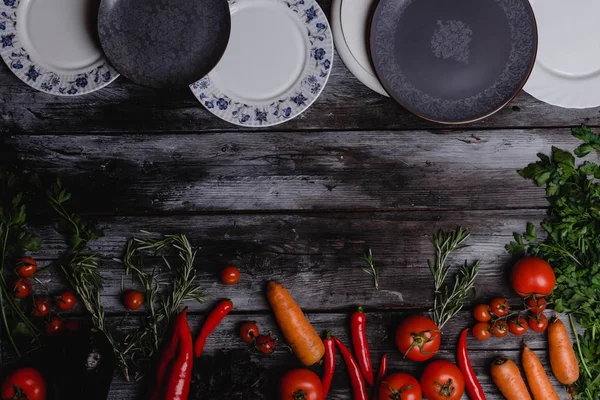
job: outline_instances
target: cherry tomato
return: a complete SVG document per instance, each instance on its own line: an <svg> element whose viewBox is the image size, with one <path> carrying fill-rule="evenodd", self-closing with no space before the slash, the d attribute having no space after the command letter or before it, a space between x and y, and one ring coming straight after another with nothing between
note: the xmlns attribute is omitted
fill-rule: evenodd
<svg viewBox="0 0 600 400"><path fill-rule="evenodd" d="M70 320L64 324L64 327L67 332L77 332L81 330L81 322L77 320Z"/></svg>
<svg viewBox="0 0 600 400"><path fill-rule="evenodd" d="M27 367L18 369L10 373L4 380L0 389L2 400L24 399L31 400L46 400L46 385L42 375L37 369Z"/></svg>
<svg viewBox="0 0 600 400"><path fill-rule="evenodd" d="M241 339L246 343L250 343L254 342L259 335L259 329L255 322L245 322L241 325L239 334Z"/></svg>
<svg viewBox="0 0 600 400"><path fill-rule="evenodd" d="M240 279L240 272L238 268L234 266L227 266L222 270L221 279L224 284L229 285L234 285L238 283Z"/></svg>
<svg viewBox="0 0 600 400"><path fill-rule="evenodd" d="M540 258L534 257L524 257L517 262L512 269L510 278L513 289L522 297L533 295L542 297L547 296L552 293L556 284L556 277L552 268L547 262Z"/></svg>
<svg viewBox="0 0 600 400"><path fill-rule="evenodd" d="M543 332L547 329L548 325L548 321L547 317L543 314L538 314L540 315L529 315L529 326L533 331L538 332Z"/></svg>
<svg viewBox="0 0 600 400"><path fill-rule="evenodd" d="M507 323L503 320L499 320L501 321L497 321L492 325L491 332L495 337L502 338L508 335L509 331L509 330Z"/></svg>
<svg viewBox="0 0 600 400"><path fill-rule="evenodd" d="M414 315L403 320L397 328L395 340L397 347L401 354L413 361L425 361L435 356L439 349L441 340L440 331L436 324L428 317L420 315Z"/></svg>
<svg viewBox="0 0 600 400"><path fill-rule="evenodd" d="M255 347L262 353L266 355L269 355L274 352L276 344L276 341L271 336L265 335L261 335L256 338L255 345Z"/></svg>
<svg viewBox="0 0 600 400"><path fill-rule="evenodd" d="M545 310L547 306L547 302L545 298L537 298L531 297L526 300L526 304L529 309L529 312L533 314L540 314Z"/></svg>
<svg viewBox="0 0 600 400"><path fill-rule="evenodd" d="M77 301L76 297L74 293L70 291L66 291L62 293L61 293L56 300L56 305L60 310L65 311L70 310L76 306L77 302Z"/></svg>
<svg viewBox="0 0 600 400"><path fill-rule="evenodd" d="M473 312L474 318L479 322L489 322L492 318L490 312L489 306L485 304L481 304L476 306Z"/></svg>
<svg viewBox="0 0 600 400"><path fill-rule="evenodd" d="M506 316L509 312L510 310L510 306L508 302L505 298L495 298L491 301L490 308L492 312L495 316L500 317Z"/></svg>
<svg viewBox="0 0 600 400"><path fill-rule="evenodd" d="M28 278L32 277L35 273L37 269L37 262L33 258L24 256L18 259L15 271L17 275L23 278Z"/></svg>
<svg viewBox="0 0 600 400"><path fill-rule="evenodd" d="M385 400L396 399L407 400L422 400L422 390L420 385L416 378L406 373L394 373L387 376L382 382L379 388L378 400Z"/></svg>
<svg viewBox="0 0 600 400"><path fill-rule="evenodd" d="M31 293L31 289L32 285L30 281L28 279L24 278L20 278L20 279L15 280L13 286L13 292L15 297L18 298L23 298L28 297Z"/></svg>
<svg viewBox="0 0 600 400"><path fill-rule="evenodd" d="M51 336L56 335L62 332L64 327L63 324L62 320L58 317L54 316L56 317L51 317L49 321L46 324L45 328L46 334Z"/></svg>
<svg viewBox="0 0 600 400"><path fill-rule="evenodd" d="M144 302L144 295L142 292L135 290L130 290L125 293L123 299L124 304L126 308L132 311L138 310L142 306Z"/></svg>
<svg viewBox="0 0 600 400"><path fill-rule="evenodd" d="M35 299L32 312L33 316L38 317L43 317L47 316L50 312L50 311L51 306L49 300L46 298L39 298Z"/></svg>
<svg viewBox="0 0 600 400"><path fill-rule="evenodd" d="M298 369L287 372L280 381L280 386L279 390L280 394L279 400L296 400L300 399L307 400L324 400L324 396L323 389L320 378L312 371L308 369Z"/></svg>
<svg viewBox="0 0 600 400"><path fill-rule="evenodd" d="M508 325L510 333L511 333L518 336L523 335L528 331L528 325L527 320L523 317L518 317L512 318L508 321Z"/></svg>
<svg viewBox="0 0 600 400"><path fill-rule="evenodd" d="M435 360L426 366L420 379L423 395L429 400L457 400L461 398L464 392L464 388L465 384L464 377L457 366L449 361L441 360Z"/></svg>
<svg viewBox="0 0 600 400"><path fill-rule="evenodd" d="M473 335L477 340L484 341L490 338L491 336L491 327L489 323L485 322L479 322L473 326L472 331Z"/></svg>

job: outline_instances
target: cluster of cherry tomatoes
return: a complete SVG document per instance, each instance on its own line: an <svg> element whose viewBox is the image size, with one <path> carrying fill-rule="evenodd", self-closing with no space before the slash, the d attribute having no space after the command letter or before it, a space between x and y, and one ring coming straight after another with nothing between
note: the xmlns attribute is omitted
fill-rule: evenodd
<svg viewBox="0 0 600 400"><path fill-rule="evenodd" d="M239 331L239 335L242 341L249 344L253 345L256 350L265 355L269 355L273 353L275 349L276 345L276 340L270 334L266 335L260 335L259 329L256 323L248 321L241 324Z"/></svg>
<svg viewBox="0 0 600 400"><path fill-rule="evenodd" d="M39 297L34 296L32 290L33 286L31 280L38 272L37 262L31 257L24 256L18 259L15 269L15 273L17 276L13 282L12 290L15 297L21 300L32 296L32 315L37 318L46 318L45 330L48 335L55 335L62 332L64 329L71 330L75 330L79 329L80 325L78 321L70 321L65 324L61 318L57 315L52 315L52 304L60 311L68 311L74 308L77 303L76 295L71 291L65 291L52 298L43 296Z"/></svg>

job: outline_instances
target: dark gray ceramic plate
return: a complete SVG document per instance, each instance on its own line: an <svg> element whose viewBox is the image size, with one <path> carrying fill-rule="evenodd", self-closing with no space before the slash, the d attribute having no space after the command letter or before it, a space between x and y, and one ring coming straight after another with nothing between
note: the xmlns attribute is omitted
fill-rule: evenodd
<svg viewBox="0 0 600 400"><path fill-rule="evenodd" d="M373 16L370 33L370 50L375 69L386 91L398 102L410 111L426 119L444 123L461 123L474 121L490 115L502 108L518 94L526 82L534 64L537 51L537 28L533 12L527 0L381 0Z"/></svg>
<svg viewBox="0 0 600 400"><path fill-rule="evenodd" d="M231 18L227 0L102 0L98 20L98 28L101 45L107 57L116 70L129 79L141 85L158 88L185 87L209 73L218 62L226 49L231 29Z"/></svg>

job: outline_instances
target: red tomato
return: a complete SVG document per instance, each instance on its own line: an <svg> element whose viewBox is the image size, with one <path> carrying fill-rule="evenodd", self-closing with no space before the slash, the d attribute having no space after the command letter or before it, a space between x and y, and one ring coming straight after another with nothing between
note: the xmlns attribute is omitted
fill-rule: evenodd
<svg viewBox="0 0 600 400"><path fill-rule="evenodd" d="M46 400L46 385L42 374L37 370L33 368L21 368L10 373L4 380L0 389L2 400L24 399L31 400Z"/></svg>
<svg viewBox="0 0 600 400"><path fill-rule="evenodd" d="M258 336L255 342L255 347L262 353L266 355L269 355L273 353L275 349L276 343L275 338L274 340L271 336L265 335L262 335Z"/></svg>
<svg viewBox="0 0 600 400"><path fill-rule="evenodd" d="M259 329L255 322L245 322L241 325L239 334L241 339L246 343L250 343L254 342L259 335Z"/></svg>
<svg viewBox="0 0 600 400"><path fill-rule="evenodd" d="M476 306L473 312L474 318L479 322L488 322L492 319L489 306L485 304L481 304Z"/></svg>
<svg viewBox="0 0 600 400"><path fill-rule="evenodd" d="M238 268L234 266L227 266L222 270L221 277L222 282L227 285L234 285L238 283L240 279L240 272Z"/></svg>
<svg viewBox="0 0 600 400"><path fill-rule="evenodd" d="M307 400L324 400L324 396L323 389L320 378L312 371L308 369L298 369L287 372L280 381L280 400L296 400L300 399Z"/></svg>
<svg viewBox="0 0 600 400"><path fill-rule="evenodd" d="M64 326L65 330L72 333L77 332L81 330L81 322L77 320L69 320Z"/></svg>
<svg viewBox="0 0 600 400"><path fill-rule="evenodd" d="M526 300L526 304L529 309L529 312L535 314L540 314L545 310L547 306L547 302L545 298L537 298L531 297Z"/></svg>
<svg viewBox="0 0 600 400"><path fill-rule="evenodd" d="M473 335L477 340L484 341L490 338L491 336L491 327L489 323L485 322L479 322L473 326L472 331Z"/></svg>
<svg viewBox="0 0 600 400"><path fill-rule="evenodd" d="M556 278L553 269L547 262L540 258L534 257L524 257L515 264L511 272L511 283L513 288L520 296L525 297L532 295L543 297L551 294L556 284Z"/></svg>
<svg viewBox="0 0 600 400"><path fill-rule="evenodd" d="M533 331L538 332L543 332L547 329L548 325L548 320L546 316L542 314L538 314L540 315L529 315L529 326Z"/></svg>
<svg viewBox="0 0 600 400"><path fill-rule="evenodd" d="M18 298L23 298L28 297L31 293L31 288L32 284L31 283L28 279L24 278L20 278L20 279L15 280L13 286L13 292L15 297Z"/></svg>
<svg viewBox="0 0 600 400"><path fill-rule="evenodd" d="M70 291L66 291L62 293L61 293L57 299L56 300L56 305L60 310L65 311L70 310L76 306L77 302L77 301L76 297L74 293Z"/></svg>
<svg viewBox="0 0 600 400"><path fill-rule="evenodd" d="M436 324L428 317L420 315L414 315L403 320L397 328L395 340L397 347L401 354L413 361L424 361L433 357L439 350L441 340L440 335L440 331Z"/></svg>
<svg viewBox="0 0 600 400"><path fill-rule="evenodd" d="M15 271L17 275L23 278L28 278L32 277L35 273L37 269L37 262L33 258L24 256L18 259Z"/></svg>
<svg viewBox="0 0 600 400"><path fill-rule="evenodd" d="M523 317L518 317L512 318L508 321L508 325L510 333L511 333L518 336L523 335L528 331L528 325L527 320Z"/></svg>
<svg viewBox="0 0 600 400"><path fill-rule="evenodd" d="M435 360L426 366L420 379L423 395L429 400L457 400L461 398L464 392L465 381L463 376L458 367L454 364L448 361L442 360Z"/></svg>
<svg viewBox="0 0 600 400"><path fill-rule="evenodd" d="M144 302L144 295L142 292L135 290L129 290L124 294L123 301L126 308L132 311L138 310L142 306Z"/></svg>
<svg viewBox="0 0 600 400"><path fill-rule="evenodd" d="M499 320L501 321L497 321L492 325L491 332L495 337L502 338L508 335L509 331L509 329L507 323L503 320Z"/></svg>
<svg viewBox="0 0 600 400"><path fill-rule="evenodd" d="M62 332L63 330L63 324L62 320L58 317L54 317L50 318L45 327L46 334L51 336L56 335Z"/></svg>
<svg viewBox="0 0 600 400"><path fill-rule="evenodd" d="M35 299L33 308L32 312L33 316L38 317L43 317L47 316L50 312L50 303L48 299L46 298L39 298Z"/></svg>
<svg viewBox="0 0 600 400"><path fill-rule="evenodd" d="M385 400L396 399L405 400L422 400L422 392L421 387L416 378L406 373L394 373L387 376L382 382L379 388L378 400Z"/></svg>
<svg viewBox="0 0 600 400"><path fill-rule="evenodd" d="M510 310L510 306L508 302L505 298L495 298L491 301L490 308L492 312L492 313L498 317L502 317L507 315L508 314Z"/></svg>

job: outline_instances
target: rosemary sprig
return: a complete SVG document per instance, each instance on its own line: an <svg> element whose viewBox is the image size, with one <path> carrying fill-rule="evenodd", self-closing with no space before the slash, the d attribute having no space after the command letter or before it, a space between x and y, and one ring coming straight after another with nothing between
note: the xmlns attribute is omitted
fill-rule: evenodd
<svg viewBox="0 0 600 400"><path fill-rule="evenodd" d="M454 285L451 290L445 283L451 267L447 263L448 256L452 253L464 247L465 241L470 237L471 233L467 230L461 227L457 227L454 231L448 232L441 230L437 232L434 236L426 236L435 247L435 257L433 262L428 259L428 265L431 273L434 279L434 302L432 310L433 320L440 329L463 308L464 303L467 298L469 293L475 286L475 281L478 274L480 262L478 261L471 265L466 262L462 265L455 279Z"/></svg>
<svg viewBox="0 0 600 400"><path fill-rule="evenodd" d="M368 267L361 267L362 270L373 278L374 284L375 289L379 289L379 276L380 268L374 264L372 250L369 248L360 258L365 261Z"/></svg>

